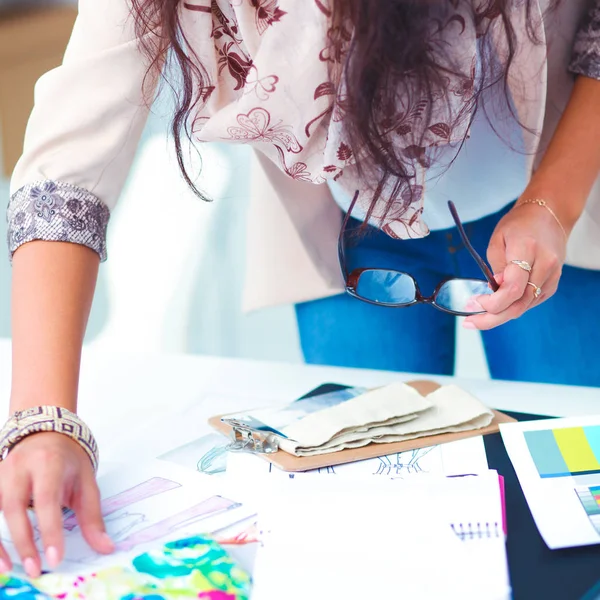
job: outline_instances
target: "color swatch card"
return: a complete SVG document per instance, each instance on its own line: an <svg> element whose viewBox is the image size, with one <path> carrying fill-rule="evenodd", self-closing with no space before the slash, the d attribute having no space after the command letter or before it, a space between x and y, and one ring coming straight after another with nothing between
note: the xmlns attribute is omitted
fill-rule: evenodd
<svg viewBox="0 0 600 600"><path fill-rule="evenodd" d="M552 549L587 545L600 544L600 416L544 420L501 425L501 433L507 450L537 526L547 545Z"/></svg>

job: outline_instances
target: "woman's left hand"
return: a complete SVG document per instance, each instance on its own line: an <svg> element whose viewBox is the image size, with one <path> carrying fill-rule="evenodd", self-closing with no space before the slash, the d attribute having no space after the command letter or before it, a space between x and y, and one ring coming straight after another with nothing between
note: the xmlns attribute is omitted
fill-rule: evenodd
<svg viewBox="0 0 600 600"><path fill-rule="evenodd" d="M556 292L566 255L566 237L560 226L549 211L541 206L533 204L524 204L515 207L498 223L489 243L487 255L490 264L500 286L498 291L488 296L478 296L477 301L487 313L468 317L464 323L465 328L486 330L496 327L520 316L549 298ZM532 270L528 272L512 262L514 260L524 261L530 265ZM535 289L529 282L542 290L541 294L536 298Z"/></svg>

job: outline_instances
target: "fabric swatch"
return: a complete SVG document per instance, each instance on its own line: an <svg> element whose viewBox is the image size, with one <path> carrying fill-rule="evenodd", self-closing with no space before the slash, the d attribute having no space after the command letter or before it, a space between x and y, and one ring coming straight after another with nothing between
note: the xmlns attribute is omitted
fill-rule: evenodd
<svg viewBox="0 0 600 600"><path fill-rule="evenodd" d="M228 554L219 544L208 538L195 536L165 544L156 550L139 555L126 566L112 567L84 576L57 574L44 575L32 583L13 577L0 575L0 600L208 600L250 600L251 578Z"/></svg>

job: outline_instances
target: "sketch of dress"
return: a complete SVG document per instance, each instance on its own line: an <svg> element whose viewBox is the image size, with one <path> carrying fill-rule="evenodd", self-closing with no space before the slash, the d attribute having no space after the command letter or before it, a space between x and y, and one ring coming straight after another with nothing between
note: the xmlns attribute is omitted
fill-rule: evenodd
<svg viewBox="0 0 600 600"><path fill-rule="evenodd" d="M392 455L383 456L378 458L379 466L374 475L381 475L401 477L404 475L413 474L424 472L424 469L421 463L422 459L436 447L428 447L399 453Z"/></svg>
<svg viewBox="0 0 600 600"><path fill-rule="evenodd" d="M162 460L175 463L184 467L198 470L200 472L211 475L218 474L226 471L226 467L227 451L230 441L221 434L215 433L211 433L190 442L167 452L159 457Z"/></svg>
<svg viewBox="0 0 600 600"><path fill-rule="evenodd" d="M333 466L329 466L325 467L322 467L317 469L318 473L333 474L335 474L335 467Z"/></svg>
<svg viewBox="0 0 600 600"><path fill-rule="evenodd" d="M124 512L104 517L104 521L106 526L106 531L113 541L117 542L122 539L132 530L140 525L147 520L143 513L136 513ZM38 542L41 538L41 533L37 524L33 527L34 537L34 541ZM75 526L66 531L71 532L77 527L77 523Z"/></svg>
<svg viewBox="0 0 600 600"><path fill-rule="evenodd" d="M226 459L229 443L212 448L204 454L197 464L197 470L202 473L212 475L225 472L226 468Z"/></svg>
<svg viewBox="0 0 600 600"><path fill-rule="evenodd" d="M140 545L148 543L162 538L178 530L186 527L193 523L215 516L225 511L240 507L240 503L228 499L220 496L214 496L206 500L159 522L155 523L144 529L135 532L119 542L116 546L117 550L124 551L129 551Z"/></svg>
<svg viewBox="0 0 600 600"><path fill-rule="evenodd" d="M127 507L171 490L181 487L179 483L160 477L155 477L150 479L111 497L102 500L101 505L103 515L108 522L107 517ZM77 521L76 516L72 511L68 511L64 518L64 528L68 531L73 531L77 526Z"/></svg>
<svg viewBox="0 0 600 600"><path fill-rule="evenodd" d="M203 520L214 517L225 512L240 507L241 503L219 496L213 496L189 508L160 521L152 523L147 516L142 514L139 523L147 523L146 527L140 529L135 525L129 528L128 532L122 530L119 539L114 539L116 552L129 552L140 546L160 540L178 531ZM95 552L83 555L79 554L76 559L72 558L71 562L87 564L96 562L98 556Z"/></svg>
<svg viewBox="0 0 600 600"><path fill-rule="evenodd" d="M111 538L113 542L117 542L120 540L125 538L129 532L147 520L146 516L142 513L133 513L125 512L105 517L104 521L106 526L107 533Z"/></svg>

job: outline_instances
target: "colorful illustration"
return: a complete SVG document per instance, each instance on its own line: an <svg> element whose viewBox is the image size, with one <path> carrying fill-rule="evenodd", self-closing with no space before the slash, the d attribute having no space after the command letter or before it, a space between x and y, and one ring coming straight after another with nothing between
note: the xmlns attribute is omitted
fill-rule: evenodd
<svg viewBox="0 0 600 600"><path fill-rule="evenodd" d="M182 530L202 521L241 507L241 503L219 496L214 496L164 519L154 522L142 513L117 513L106 519L107 531L115 543L116 551L121 552L129 552L134 551L140 546L158 541L168 536L172 538L177 531ZM85 546L79 550L77 555L68 557L69 562L85 565L93 565L97 560L98 556L89 547Z"/></svg>
<svg viewBox="0 0 600 600"><path fill-rule="evenodd" d="M160 477L155 477L111 497L102 500L102 513L105 518L127 507L171 490L181 487L179 483ZM76 515L72 512L68 512L64 520L64 526L66 530L73 531L77 526Z"/></svg>
<svg viewBox="0 0 600 600"><path fill-rule="evenodd" d="M249 600L252 582L248 574L238 566L221 546L209 538L195 536L166 544L157 550L139 555L127 566L104 569L87 576L45 575L35 581L34 585L24 580L0 574L0 600L192 600Z"/></svg>
<svg viewBox="0 0 600 600"><path fill-rule="evenodd" d="M9 575L0 574L0 600L50 600L49 596L45 595L35 588L28 582L22 579L18 579Z"/></svg>
<svg viewBox="0 0 600 600"><path fill-rule="evenodd" d="M600 425L573 427L544 430L525 431L523 434L540 478L563 477L600 473Z"/></svg>
<svg viewBox="0 0 600 600"><path fill-rule="evenodd" d="M241 507L240 503L228 499L220 496L214 496L204 501L170 517L154 524L146 528L135 532L117 543L117 550L124 551L130 551L140 545L155 541L191 524L226 511Z"/></svg>
<svg viewBox="0 0 600 600"><path fill-rule="evenodd" d="M597 533L600 534L600 486L594 486L590 487L580 487L575 490L592 526L593 526Z"/></svg>
<svg viewBox="0 0 600 600"><path fill-rule="evenodd" d="M260 530L254 516L249 519L245 519L242 523L237 523L218 530L211 533L211 538L220 544L226 546L232 545L238 546L256 543L260 543Z"/></svg>

